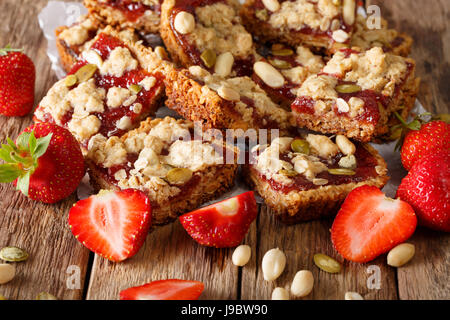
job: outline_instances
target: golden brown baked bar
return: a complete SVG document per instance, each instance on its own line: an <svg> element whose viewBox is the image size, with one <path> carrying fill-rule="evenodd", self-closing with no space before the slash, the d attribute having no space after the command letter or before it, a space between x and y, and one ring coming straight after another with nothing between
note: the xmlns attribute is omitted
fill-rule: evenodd
<svg viewBox="0 0 450 320"><path fill-rule="evenodd" d="M94 38L99 33L107 26L93 15L88 14L88 15L83 16L74 24L70 26L64 26L58 27L55 31L57 40L56 44L62 65L66 72L69 72L83 51L91 45ZM154 33L150 34L143 34L138 32L132 28L126 28L117 30L121 37L122 38L132 42L142 41L142 45L156 49L155 51L157 54L159 49L163 55L167 56L162 47L162 41L158 34ZM168 59L166 57L160 56L160 58Z"/></svg>
<svg viewBox="0 0 450 320"><path fill-rule="evenodd" d="M226 164L226 152L236 153L235 149L213 139L203 135L203 141L193 137L193 123L185 120L177 120L168 117L163 119L146 119L138 129L131 131L121 137L113 137L107 138L100 134L93 137L89 143L87 161L91 180L97 189L122 189L133 188L138 189L146 193L151 201L153 224L159 225L167 223L175 219L178 215L192 210L204 203L215 198L232 186L237 169L237 164ZM224 146L228 151L220 152Z"/></svg>
<svg viewBox="0 0 450 320"><path fill-rule="evenodd" d="M146 33L157 33L159 30L161 2L160 0L83 0L84 4L91 14L93 14L100 18L106 24L121 28L133 28Z"/></svg>
<svg viewBox="0 0 450 320"><path fill-rule="evenodd" d="M278 43L268 44L257 47L257 50L260 55L257 62L265 62L270 66L258 64L254 65L252 78L270 97L275 102L279 104L283 107L289 109L296 97L295 92L308 76L319 73L324 66L324 62L321 56L313 54L307 47L301 46L294 48ZM282 79L279 83L276 79Z"/></svg>
<svg viewBox="0 0 450 320"><path fill-rule="evenodd" d="M340 47L343 45L348 44L352 35L356 12L356 0L350 0L337 1L327 0L312 1L306 0L246 0L242 8L241 13L244 25L252 34L257 36L264 41L279 41L293 46L302 45L317 48L325 48L326 50L333 51L335 47Z"/></svg>
<svg viewBox="0 0 450 320"><path fill-rule="evenodd" d="M408 112L414 104L417 93L419 81L415 76L415 64L414 60L386 53L380 47L376 47L362 53L358 48L339 50L327 64L320 73L309 77L296 92L297 97L291 107L299 127L305 127L312 130L324 133L339 134L365 142L371 141L376 137L386 134L389 130L388 123L394 112Z"/></svg>
<svg viewBox="0 0 450 320"><path fill-rule="evenodd" d="M405 34L392 29L388 29L387 20L381 19L381 29L369 29L366 18L358 14L353 35L350 44L351 47L357 46L363 50L368 50L373 47L377 46L383 48L383 51L392 53L392 54L406 57L409 55L413 41L412 38Z"/></svg>
<svg viewBox="0 0 450 320"><path fill-rule="evenodd" d="M239 11L240 6L237 0L209 0L205 1L189 0L165 0L162 6L161 19L161 35L168 50L175 62L184 67L198 65L213 73L217 73L224 77L233 76L251 76L255 50L251 34L247 32L241 22Z"/></svg>
<svg viewBox="0 0 450 320"><path fill-rule="evenodd" d="M176 69L167 63L165 75L166 94L167 98L166 105L177 112L185 118L194 121L201 121L207 128L226 129L241 129L245 131L249 129L280 129L280 134L285 134L294 127L295 122L291 114L273 102L257 84L248 77L223 78L216 74L212 75L206 70L198 66L192 66L188 69Z"/></svg>
<svg viewBox="0 0 450 320"><path fill-rule="evenodd" d="M256 146L251 152L252 163L244 166L244 173L246 181L259 193L266 203L283 222L289 224L327 217L334 215L350 191L355 188L362 185L371 185L382 188L388 180L386 162L369 144L353 143L344 136L337 136L334 141L325 135L307 134L297 137L284 137L273 140L269 146Z"/></svg>
<svg viewBox="0 0 450 320"><path fill-rule="evenodd" d="M153 114L160 105L160 101L163 94L163 77L160 71L162 61L151 50L138 43L131 42L115 31L110 26L98 34L91 43L82 53L67 77L57 82L49 91L39 104L34 115L34 121L51 122L67 128L80 143L84 152L92 136L101 132L104 136L121 135L130 130L137 127L141 121L149 115Z"/></svg>

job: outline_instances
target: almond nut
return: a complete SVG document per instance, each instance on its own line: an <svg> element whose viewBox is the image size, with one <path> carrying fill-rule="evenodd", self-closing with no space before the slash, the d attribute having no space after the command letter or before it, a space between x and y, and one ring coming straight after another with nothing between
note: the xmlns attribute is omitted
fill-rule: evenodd
<svg viewBox="0 0 450 320"><path fill-rule="evenodd" d="M272 293L272 300L289 300L289 292L284 288L278 287L274 289Z"/></svg>
<svg viewBox="0 0 450 320"><path fill-rule="evenodd" d="M345 136L341 135L337 135L336 138L336 143L338 147L343 154L347 156L349 155L353 155L356 151L356 148L354 144Z"/></svg>
<svg viewBox="0 0 450 320"><path fill-rule="evenodd" d="M262 260L262 268L264 279L267 281L272 281L278 278L284 270L286 265L286 256L282 251L277 248L267 251Z"/></svg>
<svg viewBox="0 0 450 320"><path fill-rule="evenodd" d="M294 278L291 287L291 293L296 296L299 297L304 297L311 293L312 290L314 285L314 278L312 272L307 270L302 270L298 272L297 273Z"/></svg>
<svg viewBox="0 0 450 320"><path fill-rule="evenodd" d="M174 26L175 30L181 34L187 34L192 32L195 28L195 19L193 15L192 14L185 11L180 11L176 16L174 20Z"/></svg>
<svg viewBox="0 0 450 320"><path fill-rule="evenodd" d="M165 49L161 46L156 46L154 50L155 54L162 60L166 60L168 59L168 55Z"/></svg>
<svg viewBox="0 0 450 320"><path fill-rule="evenodd" d="M340 30L337 30L333 31L332 36L333 40L339 43L343 43L347 41L349 38L349 34L344 31L339 29Z"/></svg>
<svg viewBox="0 0 450 320"><path fill-rule="evenodd" d="M0 284L5 284L12 280L15 276L16 270L14 265L12 264L0 264Z"/></svg>
<svg viewBox="0 0 450 320"><path fill-rule="evenodd" d="M343 5L343 17L344 21L347 25L351 26L354 24L355 20L355 15L356 1L354 0L344 0Z"/></svg>
<svg viewBox="0 0 450 320"><path fill-rule="evenodd" d="M346 293L345 294L345 300L364 300L362 296L359 293L355 292L348 292Z"/></svg>
<svg viewBox="0 0 450 320"><path fill-rule="evenodd" d="M336 103L338 111L342 113L346 113L349 112L350 108L348 104L345 100L341 98L337 98Z"/></svg>
<svg viewBox="0 0 450 320"><path fill-rule="evenodd" d="M230 101L238 101L240 100L240 96L239 92L235 91L235 90L230 88L226 86L221 86L217 91L218 95L224 99Z"/></svg>
<svg viewBox="0 0 450 320"><path fill-rule="evenodd" d="M389 251L388 255L387 256L387 261L388 265L395 267L400 267L404 265L412 259L415 253L415 246L412 244L408 243L404 243L399 245L398 245Z"/></svg>
<svg viewBox="0 0 450 320"><path fill-rule="evenodd" d="M237 247L233 253L232 257L232 261L234 265L238 266L242 266L246 265L249 261L251 256L251 247L247 245L241 245Z"/></svg>
<svg viewBox="0 0 450 320"><path fill-rule="evenodd" d="M279 0L262 0L262 1L264 5L269 11L274 12L280 9L280 5L278 1Z"/></svg>
<svg viewBox="0 0 450 320"><path fill-rule="evenodd" d="M231 72L233 64L234 64L234 59L233 55L229 52L226 52L219 55L216 60L215 69L215 73L223 77L227 77Z"/></svg>
<svg viewBox="0 0 450 320"><path fill-rule="evenodd" d="M282 74L270 64L265 62L259 61L254 64L254 70L257 75L262 79L264 83L273 88L279 88L283 86L285 80Z"/></svg>

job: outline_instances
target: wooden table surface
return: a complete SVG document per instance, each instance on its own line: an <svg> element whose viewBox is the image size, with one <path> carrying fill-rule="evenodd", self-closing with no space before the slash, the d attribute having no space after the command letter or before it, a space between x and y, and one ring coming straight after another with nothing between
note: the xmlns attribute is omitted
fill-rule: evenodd
<svg viewBox="0 0 450 320"><path fill-rule="evenodd" d="M416 254L413 260L403 268L397 269L387 266L385 254L369 264L357 264L344 261L332 247L329 231L332 220L317 221L293 226L285 226L274 220L268 208L261 205L259 218L253 223L244 243L252 247L252 260L243 268L236 268L231 261L232 249L219 250L200 246L190 239L178 221L158 229L149 235L143 247L135 257L123 263L113 263L93 255L72 236L67 224L68 209L77 200L75 195L55 205L47 205L30 200L14 190L13 185L0 185L0 247L15 246L25 248L31 255L27 262L17 264L17 276L12 282L0 286L0 294L10 299L34 299L39 292L49 292L61 299L117 299L120 290L154 280L169 278L195 279L206 283L202 299L270 299L272 290L277 286L288 288L296 272L302 269L311 269L315 278L315 287L308 299L343 299L346 291L357 291L366 299L450 299L450 235L419 228L410 240L416 247ZM449 25L450 5L449 0L404 0L386 1L376 0L366 4L380 4L382 15L392 26L412 35L415 41L412 56L417 62L417 74L423 79L419 98L426 108L434 112L448 113L450 102L450 29ZM47 43L38 25L37 15L46 4L47 0L0 0L0 45L10 44L16 47L24 47L26 53L34 60L37 70L36 103L42 98L56 79L46 54ZM261 258L268 249L280 247L287 255L287 267L282 276L271 284L262 279ZM0 116L0 141L5 141L7 136L14 137L32 122L31 115L23 118ZM320 252L334 257L344 265L342 273L332 275L321 271L313 265L312 256ZM378 286L372 281L378 273L381 281Z"/></svg>

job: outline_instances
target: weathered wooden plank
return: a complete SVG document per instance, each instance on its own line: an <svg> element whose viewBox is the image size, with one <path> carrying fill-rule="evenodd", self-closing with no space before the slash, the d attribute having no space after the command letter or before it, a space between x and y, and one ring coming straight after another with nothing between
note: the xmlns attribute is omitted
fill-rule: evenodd
<svg viewBox="0 0 450 320"><path fill-rule="evenodd" d="M392 1L370 0L368 4L376 4L380 6L383 17L389 21L391 26L408 33L415 39L412 51L412 56L417 62L417 75L423 78L418 98L427 109L437 113L450 113L450 93L448 89L448 83L450 79L450 32L449 25L450 3L444 0L428 1L424 0ZM413 260L407 265L397 270L398 286L400 299L450 299L450 235L419 228L410 241L416 245L416 254Z"/></svg>
<svg viewBox="0 0 450 320"><path fill-rule="evenodd" d="M254 248L252 258L249 264L243 268L241 290L243 299L271 299L272 290L276 287L284 287L289 290L292 281L297 271L305 269L313 272L315 283L313 292L304 299L323 299L342 300L347 291L357 291L367 299L397 299L397 293L395 279L395 271L388 268L385 263L385 258L381 257L370 263L363 265L344 261L334 249L331 242L329 230L333 220L324 220L289 226L284 225L274 218L272 211L263 205L258 222L258 232L254 231L248 234L245 242ZM287 258L286 269L280 277L273 282L264 281L261 266L262 258L267 251L277 247L285 253ZM329 274L320 270L314 265L313 256L317 253L323 253L335 258L343 265L343 270L338 274ZM380 290L366 284L371 279L372 272L368 273L368 267L373 268L379 267L380 275Z"/></svg>
<svg viewBox="0 0 450 320"><path fill-rule="evenodd" d="M26 262L17 264L17 277L8 284L0 286L0 293L10 299L34 299L39 292L44 291L50 292L61 299L81 299L89 252L76 241L71 234L66 222L68 209L75 200L75 196L55 205L46 205L32 201L15 191L13 185L0 185L0 247L13 245L25 248L30 254L30 259ZM56 80L50 68L50 63L46 55L46 42L38 26L37 15L47 1L42 0L38 1L28 0L24 1L4 0L0 2L0 38L2 47L8 43L15 47L22 47L35 63L37 71L36 92L36 103ZM15 138L19 132L31 123L31 116L23 117L9 117L0 116L0 141L5 141L7 136ZM70 274L66 273L69 266L75 266L79 272L80 278L80 290L73 290L67 287L67 280ZM71 273L76 269L68 269Z"/></svg>
<svg viewBox="0 0 450 320"><path fill-rule="evenodd" d="M207 248L199 245L191 239L178 221L171 224L157 228L149 234L144 245L135 257L120 263L113 263L97 256L94 259L88 292L87 299L118 299L120 291L129 287L141 285L155 280L172 279L181 279L202 281L205 285L205 290L200 299L237 299L238 277L238 271L231 261L232 249L221 249Z"/></svg>

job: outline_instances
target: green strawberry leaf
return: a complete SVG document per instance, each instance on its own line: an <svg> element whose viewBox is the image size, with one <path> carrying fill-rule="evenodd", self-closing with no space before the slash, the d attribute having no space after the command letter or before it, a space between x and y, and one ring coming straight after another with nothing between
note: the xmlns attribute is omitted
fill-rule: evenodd
<svg viewBox="0 0 450 320"><path fill-rule="evenodd" d="M50 134L44 137L38 138L36 142L36 145L34 153L32 154L34 159L36 159L42 156L47 150L53 135L51 132Z"/></svg>
<svg viewBox="0 0 450 320"><path fill-rule="evenodd" d="M0 182L3 183L7 183L12 182L19 177L22 172L18 165L16 164L1 164L0 167Z"/></svg>
<svg viewBox="0 0 450 320"><path fill-rule="evenodd" d="M9 145L2 145L2 147L0 150L0 159L4 160L5 162L10 163L14 162L14 161L11 156L11 152L13 152L13 151Z"/></svg>
<svg viewBox="0 0 450 320"><path fill-rule="evenodd" d="M20 151L21 150L28 150L30 149L29 146L30 137L31 133L29 132L25 132L20 135L19 136L16 141L16 144Z"/></svg>
<svg viewBox="0 0 450 320"><path fill-rule="evenodd" d="M31 171L27 171L26 174L19 176L17 182L17 190L19 190L26 196L28 196L29 184L31 175Z"/></svg>
<svg viewBox="0 0 450 320"><path fill-rule="evenodd" d="M0 56L5 56L10 52L23 52L23 49L16 49L10 48L12 47L8 44L5 48L0 48Z"/></svg>
<svg viewBox="0 0 450 320"><path fill-rule="evenodd" d="M34 134L34 131L32 131L30 135L29 141L29 145L31 154L34 154L36 150L37 144L37 140Z"/></svg>

